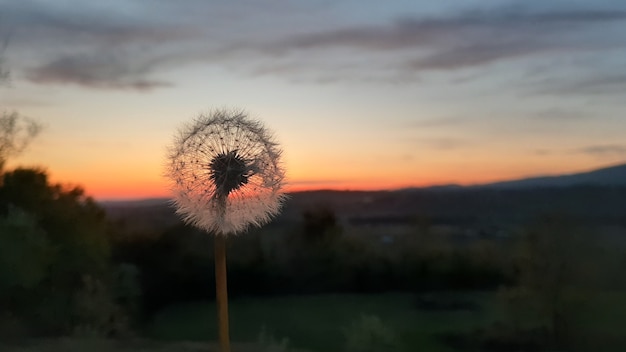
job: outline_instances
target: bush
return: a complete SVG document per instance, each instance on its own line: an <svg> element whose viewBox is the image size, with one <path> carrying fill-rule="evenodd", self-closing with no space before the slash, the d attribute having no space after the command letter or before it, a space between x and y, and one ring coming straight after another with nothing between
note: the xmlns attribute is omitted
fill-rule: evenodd
<svg viewBox="0 0 626 352"><path fill-rule="evenodd" d="M28 328L33 334L54 335L71 333L75 327L86 325L101 327L111 319L110 314L116 314L118 309L109 290L111 272L108 236L110 229L103 210L78 187L69 188L49 183L47 172L37 169L17 169L1 174L0 191L0 304L6 308L12 322L27 322Z"/></svg>

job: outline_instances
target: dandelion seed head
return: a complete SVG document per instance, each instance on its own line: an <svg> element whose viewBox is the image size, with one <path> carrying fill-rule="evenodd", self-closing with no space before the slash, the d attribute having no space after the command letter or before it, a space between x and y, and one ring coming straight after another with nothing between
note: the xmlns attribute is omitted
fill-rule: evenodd
<svg viewBox="0 0 626 352"><path fill-rule="evenodd" d="M250 226L259 226L266 223L279 212L284 198L282 191L284 180L284 171L280 162L281 151L267 130L257 121L249 118L245 112L238 110L215 110L208 114L202 114L190 124L182 127L170 148L165 172L171 183L174 205L185 222L207 231L222 235L235 234L245 230Z"/></svg>

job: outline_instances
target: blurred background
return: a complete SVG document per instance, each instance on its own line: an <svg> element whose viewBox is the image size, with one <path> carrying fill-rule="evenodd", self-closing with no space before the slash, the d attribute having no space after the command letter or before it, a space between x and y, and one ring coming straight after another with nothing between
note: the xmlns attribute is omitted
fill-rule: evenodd
<svg viewBox="0 0 626 352"><path fill-rule="evenodd" d="M228 239L228 278L233 351L623 351L626 347L626 159L624 106L626 5L619 1L399 1L242 1L235 3L203 1L66 1L60 2L0 0L1 75L0 160L0 349L10 351L204 351L216 348L213 237L182 223L170 203L163 167L167 148L177 127L202 112L224 107L244 108L271 129L284 151L289 196L280 215L265 226Z"/></svg>

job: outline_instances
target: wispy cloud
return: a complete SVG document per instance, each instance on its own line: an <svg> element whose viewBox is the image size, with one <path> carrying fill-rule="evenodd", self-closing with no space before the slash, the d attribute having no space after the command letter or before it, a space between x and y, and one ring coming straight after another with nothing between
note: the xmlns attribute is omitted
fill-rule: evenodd
<svg viewBox="0 0 626 352"><path fill-rule="evenodd" d="M94 3L83 2L62 6L52 3L34 3L26 0L3 5L3 26L11 35L11 51L16 49L24 51L22 62L17 63L28 81L40 84L74 84L89 88L148 90L169 85L169 83L152 79L151 75L163 66L157 59L164 55L161 45L165 43L173 43L179 40L186 40L194 38L196 27L175 26L167 21L160 21L158 16L148 16L146 12L127 11L123 6L98 6Z"/></svg>
<svg viewBox="0 0 626 352"><path fill-rule="evenodd" d="M535 83L532 88L535 94L564 95L613 95L617 94L621 97L626 89L626 74L619 72L610 73L600 72L593 74L589 74L584 77L572 77L565 79L558 80L554 79L550 79Z"/></svg>
<svg viewBox="0 0 626 352"><path fill-rule="evenodd" d="M592 145L588 146L575 150L576 153L588 154L589 155L604 157L626 156L626 145L616 144L607 144L605 145Z"/></svg>
<svg viewBox="0 0 626 352"><path fill-rule="evenodd" d="M626 40L618 33L609 33L600 40L588 40L586 31L626 20L626 8L610 10L578 9L573 6L536 9L532 2L514 6L504 4L488 9L465 11L450 9L446 15L432 16L416 15L388 20L386 24L364 24L340 27L340 21L316 17L317 26L300 26L294 31L294 21L305 16L312 7L320 14L319 5L298 4L263 6L251 1L235 4L216 4L192 0L173 4L167 1L153 1L149 9L140 1L113 1L117 6L106 6L78 1L72 6L27 1L3 3L3 19L26 50L37 50L35 55L29 55L22 69L30 81L41 84L76 84L91 88L132 89L145 90L169 85L153 78L162 70L199 63L222 66L252 75L271 75L294 81L304 80L321 83L333 83L341 80L375 82L403 83L415 81L418 74L428 71L449 71L484 66L498 62L540 55L599 51L626 46Z"/></svg>
<svg viewBox="0 0 626 352"><path fill-rule="evenodd" d="M590 116L587 112L578 110L558 108L549 108L551 109L540 110L531 115L532 118L541 120L552 121L566 121L583 120L589 118Z"/></svg>
<svg viewBox="0 0 626 352"><path fill-rule="evenodd" d="M3 3L3 28L10 30L14 35L17 42L25 41L43 44L53 38L65 40L56 44L66 45L80 44L117 45L132 42L146 42L157 43L165 41L180 39L192 35L195 30L194 26L178 26L162 17L163 14L154 11L159 9L158 2L154 2L152 11L133 11L126 8L131 2L117 6L101 6L91 3L82 1L73 3L69 1L65 5L25 0Z"/></svg>
<svg viewBox="0 0 626 352"><path fill-rule="evenodd" d="M75 84L93 88L106 88L148 90L159 87L169 86L170 84L166 82L153 80L146 78L152 71L154 66L152 63L138 63L131 60L121 60L111 55L92 56L88 55L75 55L62 57L29 71L27 77L31 82L46 84L52 83L69 84Z"/></svg>
<svg viewBox="0 0 626 352"><path fill-rule="evenodd" d="M485 65L496 61L549 52L578 51L593 50L597 49L596 43L585 42L582 37L579 41L571 34L587 26L626 20L626 11L572 10L554 9L550 12L533 12L518 6L506 6L484 11L470 11L444 18L409 18L399 19L386 26L365 26L331 30L314 34L298 35L278 43L273 48L284 50L291 50L349 48L380 52L414 51L420 49L426 52L414 52L415 58L407 61L407 67L416 70L448 70Z"/></svg>

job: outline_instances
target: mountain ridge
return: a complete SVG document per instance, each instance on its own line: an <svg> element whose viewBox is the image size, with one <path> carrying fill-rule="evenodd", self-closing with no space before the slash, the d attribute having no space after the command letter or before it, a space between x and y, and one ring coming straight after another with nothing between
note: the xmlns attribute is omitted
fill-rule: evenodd
<svg viewBox="0 0 626 352"><path fill-rule="evenodd" d="M362 193L420 191L451 192L463 190L481 189L488 190L519 190L545 188L563 188L579 186L620 187L626 187L626 163L615 165L580 172L557 175L534 176L510 180L505 180L482 184L468 185L450 184L436 185L424 187L410 187L392 190L334 190L330 189L293 192L291 194L358 192ZM135 205L152 206L170 202L170 198L147 198L143 199L111 200L105 200L99 201L100 204L107 205L117 205L134 203Z"/></svg>
<svg viewBox="0 0 626 352"><path fill-rule="evenodd" d="M626 186L626 163L580 172L558 175L554 175L536 176L511 180L500 181L487 184L468 186L474 188L505 189L517 189L538 188L563 187L586 186L600 186L619 187Z"/></svg>

